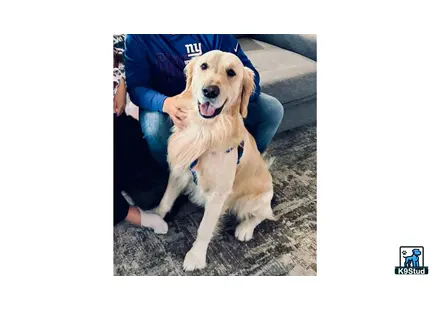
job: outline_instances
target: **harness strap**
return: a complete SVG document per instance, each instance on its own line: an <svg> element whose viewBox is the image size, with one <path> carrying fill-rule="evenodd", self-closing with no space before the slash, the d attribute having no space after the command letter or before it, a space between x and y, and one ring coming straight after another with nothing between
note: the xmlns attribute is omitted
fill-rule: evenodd
<svg viewBox="0 0 430 310"><path fill-rule="evenodd" d="M193 161L190 166L190 169L192 173L193 178L193 182L197 185L197 177L194 167L197 165L198 159L197 159Z"/></svg>
<svg viewBox="0 0 430 310"><path fill-rule="evenodd" d="M192 173L194 183L197 185L197 177L195 169L194 169L198 162L198 159L197 159L193 161L190 166L190 170ZM244 150L244 141L242 141L238 146L238 156L237 165L239 165L241 157L242 157ZM232 152L231 151L236 147L232 147L228 149L227 148L226 153Z"/></svg>

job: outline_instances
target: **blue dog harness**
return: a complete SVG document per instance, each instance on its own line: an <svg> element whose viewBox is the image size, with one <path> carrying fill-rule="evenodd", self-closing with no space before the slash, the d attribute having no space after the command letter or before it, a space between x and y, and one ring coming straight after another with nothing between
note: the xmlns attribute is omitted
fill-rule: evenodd
<svg viewBox="0 0 430 310"><path fill-rule="evenodd" d="M190 166L190 170L192 173L194 183L197 185L197 177L195 169L196 164L197 166L198 160L197 158L196 160L192 162ZM242 141L238 146L238 156L237 165L239 165L241 157L242 157L244 149L244 141ZM226 153L232 152L231 151L235 148L233 147L232 147L228 149L227 148Z"/></svg>

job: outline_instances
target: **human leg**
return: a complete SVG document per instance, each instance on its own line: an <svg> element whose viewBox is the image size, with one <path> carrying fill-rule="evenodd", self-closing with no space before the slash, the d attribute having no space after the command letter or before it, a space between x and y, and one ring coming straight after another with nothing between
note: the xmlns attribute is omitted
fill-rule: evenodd
<svg viewBox="0 0 430 310"><path fill-rule="evenodd" d="M260 153L264 152L275 134L283 118L284 108L278 99L262 92L257 100L249 103L248 110L248 115L245 121L245 125L248 130L256 141L258 149Z"/></svg>

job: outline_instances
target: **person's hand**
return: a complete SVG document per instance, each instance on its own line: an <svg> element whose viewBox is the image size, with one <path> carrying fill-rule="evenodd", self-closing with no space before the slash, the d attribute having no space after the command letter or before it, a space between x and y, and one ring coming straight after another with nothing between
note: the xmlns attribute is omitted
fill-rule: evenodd
<svg viewBox="0 0 430 310"><path fill-rule="evenodd" d="M115 112L118 116L122 114L125 109L126 103L126 88L125 84L124 79L121 78L120 83L118 87L117 91L114 97L114 114Z"/></svg>
<svg viewBox="0 0 430 310"><path fill-rule="evenodd" d="M172 120L173 122L178 128L183 129L186 127L187 123L187 110L182 107L186 106L187 105L180 101L185 100L178 97L169 97L165 99L163 106L163 112L168 114Z"/></svg>

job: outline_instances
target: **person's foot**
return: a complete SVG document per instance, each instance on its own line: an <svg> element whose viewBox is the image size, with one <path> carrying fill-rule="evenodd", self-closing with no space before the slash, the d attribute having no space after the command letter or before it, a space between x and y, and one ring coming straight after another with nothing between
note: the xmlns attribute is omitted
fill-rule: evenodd
<svg viewBox="0 0 430 310"><path fill-rule="evenodd" d="M166 234L168 231L168 226L166 222L158 215L150 211L144 211L139 208L138 209L140 212L141 222L141 226L150 228L154 230L154 233L159 234Z"/></svg>

